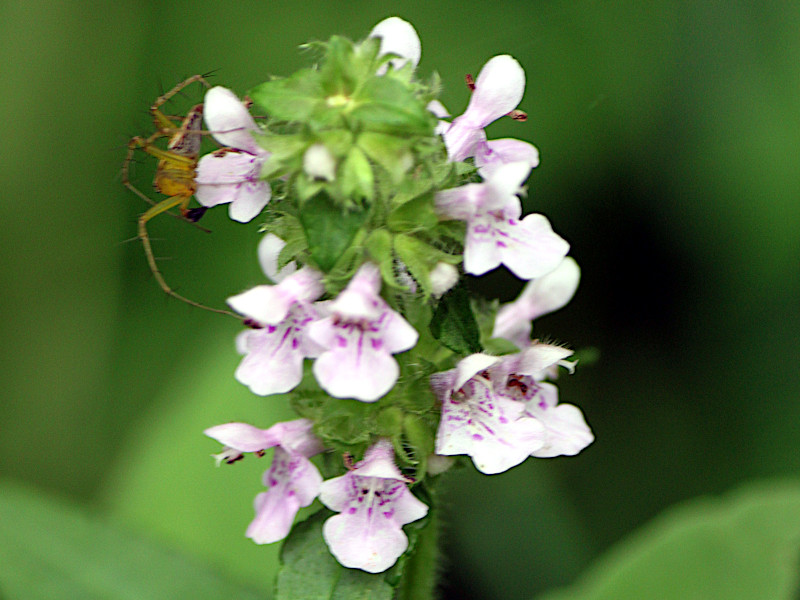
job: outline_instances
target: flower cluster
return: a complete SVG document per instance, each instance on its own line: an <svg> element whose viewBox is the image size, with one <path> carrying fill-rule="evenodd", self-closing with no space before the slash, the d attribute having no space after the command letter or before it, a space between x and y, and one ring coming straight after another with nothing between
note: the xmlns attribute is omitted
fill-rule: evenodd
<svg viewBox="0 0 800 600"><path fill-rule="evenodd" d="M393 566L409 547L407 523L423 529L432 496L428 491L456 455L469 456L480 473L498 474L532 457L575 455L594 440L579 408L559 402L555 381L561 367L573 371L572 350L532 339L532 320L564 306L576 291L580 273L565 241L542 214L522 214L523 185L540 160L535 146L516 139L488 140L484 127L507 114L519 116L526 74L511 55L491 57L475 79L467 110L452 120L438 99L439 80L422 81L415 71L421 55L420 41L412 25L394 16L379 23L366 39L357 44L340 37L310 47L319 53L319 64L282 79L273 79L250 90L245 103L224 87L211 88L205 98L205 123L222 148L200 159L196 177L198 201L206 207L229 203L231 219L245 223L261 216L264 235L256 253L268 281L227 299L247 326L235 342L243 358L234 376L258 396L285 395L300 418L264 429L241 423L218 425L204 432L225 446L216 461L233 464L249 452L258 456L275 449L246 535L261 545L287 538L299 509L317 500L331 512L322 529L325 542L340 565L378 574ZM502 265L528 283L517 300L498 309L471 303L459 275L482 275ZM248 110L251 105L266 119L257 123Z"/></svg>

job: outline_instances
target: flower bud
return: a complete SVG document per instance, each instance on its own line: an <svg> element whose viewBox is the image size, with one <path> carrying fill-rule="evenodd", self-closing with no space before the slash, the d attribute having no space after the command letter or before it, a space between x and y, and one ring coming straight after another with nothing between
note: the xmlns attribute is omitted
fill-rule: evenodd
<svg viewBox="0 0 800 600"><path fill-rule="evenodd" d="M303 158L303 168L306 174L313 180L324 180L330 182L334 181L335 177L336 162L335 159L325 145L318 143L310 146L306 151Z"/></svg>
<svg viewBox="0 0 800 600"><path fill-rule="evenodd" d="M430 273L431 292L434 297L440 297L457 283L459 276L457 268L450 264L443 262L438 262Z"/></svg>

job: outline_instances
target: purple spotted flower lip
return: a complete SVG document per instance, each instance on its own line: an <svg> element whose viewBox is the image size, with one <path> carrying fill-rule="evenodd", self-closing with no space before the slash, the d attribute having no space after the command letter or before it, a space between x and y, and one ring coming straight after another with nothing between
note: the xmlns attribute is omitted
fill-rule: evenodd
<svg viewBox="0 0 800 600"><path fill-rule="evenodd" d="M248 222L260 213L271 198L271 188L267 182L259 179L262 166L269 154L256 143L251 134L260 131L254 120L242 103L231 90L218 86L209 90L205 95L204 110L206 123L214 138L225 147L220 151L203 156L199 162L195 181L197 185L195 197L206 208L230 202L229 212L231 219L241 222Z"/></svg>
<svg viewBox="0 0 800 600"><path fill-rule="evenodd" d="M523 414L525 405L495 391L490 370L502 363L500 358L482 354L473 354L461 360L455 369L431 376L431 386L441 401L442 411L435 447L436 453L440 455L452 455L465 454L471 457L477 469L486 474L497 474L523 462L530 454L543 446L545 442L545 428L539 421Z"/></svg>
<svg viewBox="0 0 800 600"><path fill-rule="evenodd" d="M242 457L243 453L251 452L261 456L267 448L275 448L272 464L262 480L269 490L258 494L254 503L256 515L245 534L259 544L271 543L286 538L299 508L310 505L319 494L322 478L317 469L308 459L323 450L321 442L312 434L312 422L306 419L299 419L294 421L279 423L265 430L243 423L229 423L209 428L204 433L225 445L223 452L217 456L218 460L231 463Z"/></svg>
<svg viewBox="0 0 800 600"><path fill-rule="evenodd" d="M520 221L521 203L517 196L530 171L530 166L522 161L499 166L484 183L474 183L436 193L435 206L440 218L466 221L467 227L464 255L464 268L467 273L481 275L503 264L521 279L530 279L542 276L556 268L569 250L569 244L554 232L547 218L539 214L530 214Z"/></svg>
<svg viewBox="0 0 800 600"><path fill-rule="evenodd" d="M376 401L393 387L399 375L399 367L392 355L412 348L417 343L418 333L399 313L390 309L384 300L379 296L381 277L377 266L371 263L364 263L348 285L328 307L331 315L312 323L309 327L308 337L324 349L314 363L313 372L320 386L332 396L340 398L352 398L367 402Z"/></svg>
<svg viewBox="0 0 800 600"><path fill-rule="evenodd" d="M525 86L525 73L517 61L509 55L502 55L491 58L482 69L475 83L475 88L466 111L445 128L440 129L451 161L461 161L473 157L481 175L485 178L502 165L514 162L523 162L533 168L539 165L539 155L537 149L529 143L514 139L487 140L484 129L487 125L515 109L522 98Z"/></svg>
<svg viewBox="0 0 800 600"><path fill-rule="evenodd" d="M368 449L363 460L345 475L322 482L319 500L329 508L340 513L328 519L323 526L323 536L332 553L343 566L375 573L384 571L393 565L408 547L408 539L402 529L403 525L420 519L428 513L428 507L414 496L407 488L408 481L394 464L394 454L391 443L383 438Z"/></svg>
<svg viewBox="0 0 800 600"><path fill-rule="evenodd" d="M290 265L278 274L274 259L283 242L276 245L274 236L266 236L260 245L259 252L263 268L267 274L281 280L275 285L260 285L228 299L228 304L255 324L257 328L243 331L237 338L237 349L245 356L235 373L237 380L246 385L257 395L266 395L284 393L296 387L302 379L304 358L316 356L321 349L307 336L308 328L319 315L313 302L323 294L322 274L306 266L292 273Z"/></svg>
<svg viewBox="0 0 800 600"><path fill-rule="evenodd" d="M580 269L572 257L566 257L556 269L545 275L529 282L516 300L501 307L496 317L492 336L509 340L522 349L530 344L532 329L532 321L543 315L553 312L565 306L576 292L580 277Z"/></svg>
<svg viewBox="0 0 800 600"><path fill-rule="evenodd" d="M533 457L546 458L564 455L571 456L577 454L594 441L594 437L579 408L569 404L559 404L557 386L542 380L549 377L560 365L571 370L574 364L565 361L573 352L562 347L535 342L521 353L504 357L499 368L492 371L493 387L499 394L523 405L525 417L536 419L544 427L545 433L543 446L531 451Z"/></svg>

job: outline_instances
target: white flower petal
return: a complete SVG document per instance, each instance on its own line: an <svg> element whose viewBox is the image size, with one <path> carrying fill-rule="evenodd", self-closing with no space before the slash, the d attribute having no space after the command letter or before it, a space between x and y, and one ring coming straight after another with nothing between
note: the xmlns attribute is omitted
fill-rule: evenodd
<svg viewBox="0 0 800 600"><path fill-rule="evenodd" d="M573 297L577 289L580 278L580 269L572 257L565 257L557 268L543 276L535 279L528 283L517 301L523 309L528 319L533 320L541 316L558 310L566 305Z"/></svg>
<svg viewBox="0 0 800 600"><path fill-rule="evenodd" d="M259 262L263 271L268 278L274 282L279 282L296 271L297 267L296 262L291 262L286 265L279 272L278 265L278 260L280 253L285 246L285 242L274 234L268 232L259 243L258 250L258 256Z"/></svg>
<svg viewBox="0 0 800 600"><path fill-rule="evenodd" d="M370 33L368 37L377 37L381 39L380 54L392 53L402 57L389 60L394 69L401 69L409 60L415 69L421 57L421 45L418 34L411 24L398 17L390 17L377 24ZM385 68L381 70L385 72Z"/></svg>
<svg viewBox="0 0 800 600"><path fill-rule="evenodd" d="M295 298L283 292L280 286L260 285L227 299L227 304L237 312L255 320L259 323L264 325L280 323L286 316Z"/></svg>
<svg viewBox="0 0 800 600"><path fill-rule="evenodd" d="M490 140L481 146L475 154L475 160L479 173L484 179L488 179L496 169L502 165L515 162L525 163L531 168L537 167L539 163L539 153L536 147L524 141L508 138L495 140Z"/></svg>
<svg viewBox="0 0 800 600"><path fill-rule="evenodd" d="M244 152L235 151L217 155L213 153L203 156L198 164L195 180L198 186L211 185L223 185L236 184L249 180L257 180L261 162L257 156ZM201 194L197 194L199 200Z"/></svg>
<svg viewBox="0 0 800 600"><path fill-rule="evenodd" d="M288 392L302 382L304 353L302 345L292 333L290 327L279 327L271 326L267 328L250 332L246 339L248 352L237 368L235 376L238 381L246 386L255 394L263 396Z"/></svg>
<svg viewBox="0 0 800 600"><path fill-rule="evenodd" d="M231 219L240 222L245 223L250 221L258 215L268 203L271 197L271 189L269 185L266 181L248 181L241 184L237 187L236 195L229 209L229 215Z"/></svg>
<svg viewBox="0 0 800 600"><path fill-rule="evenodd" d="M545 275L557 267L569 251L569 244L559 236L553 232L549 222L543 215L533 214L525 217L522 221L511 224L501 232L500 251L502 261L514 274L522 279L531 279Z"/></svg>
<svg viewBox="0 0 800 600"><path fill-rule="evenodd" d="M258 131L258 127L246 108L235 94L230 90L219 85L210 89L206 94L204 102L204 111L206 123L214 138L222 145L246 151L252 154L259 154L264 152L253 139L251 132Z"/></svg>
<svg viewBox="0 0 800 600"><path fill-rule="evenodd" d="M482 129L495 120L507 114L518 106L524 93L525 83L525 73L519 63L509 55L500 55L492 58L483 67L475 83L475 88L464 116L468 116L470 121L474 126Z"/></svg>
<svg viewBox="0 0 800 600"><path fill-rule="evenodd" d="M366 346L361 341L351 342L343 348L324 352L314 361L313 372L320 386L332 396L339 398L352 398L366 402L376 401L390 391L399 376L399 367L393 357L385 352L377 352L370 349L368 339Z"/></svg>
<svg viewBox="0 0 800 600"><path fill-rule="evenodd" d="M273 446L278 442L266 431L245 423L226 423L209 428L204 431L204 434L220 442L225 446L244 452L257 452Z"/></svg>
<svg viewBox="0 0 800 600"><path fill-rule="evenodd" d="M315 466L304 456L288 453L280 446L276 448L271 467L264 476L264 483L271 489L258 495L254 501L256 516L247 529L246 536L252 539L259 544L271 543L285 538L288 534L299 507L310 505L317 496L322 482L322 478Z"/></svg>

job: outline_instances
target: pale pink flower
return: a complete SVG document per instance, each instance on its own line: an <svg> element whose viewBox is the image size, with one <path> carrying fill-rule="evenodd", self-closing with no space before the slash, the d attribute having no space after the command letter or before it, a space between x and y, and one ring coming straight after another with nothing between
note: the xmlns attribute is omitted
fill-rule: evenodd
<svg viewBox="0 0 800 600"><path fill-rule="evenodd" d="M467 221L467 229L464 254L464 268L467 273L481 275L503 264L521 279L531 279L542 276L554 269L562 260L569 250L569 244L554 232L547 218L539 214L531 214L520 220L521 204L517 194L522 192L522 186L530 171L529 164L517 162L500 166L482 183L474 183L438 192L435 197L435 207L441 218Z"/></svg>
<svg viewBox="0 0 800 600"><path fill-rule="evenodd" d="M531 169L539 165L539 155L537 149L530 144L516 139L504 139L487 141L484 129L487 125L515 109L522 98L525 86L525 73L517 61L509 55L500 55L492 58L484 65L475 82L475 87L466 111L452 122L442 133L450 161L462 161L473 156L481 174L485 178L502 165L513 162L525 162ZM434 114L441 117L444 111L440 111Z"/></svg>
<svg viewBox="0 0 800 600"><path fill-rule="evenodd" d="M529 455L542 447L545 441L545 428L539 421L523 414L525 408L523 404L495 391L491 370L501 364L500 358L482 354L473 354L461 360L455 369L431 376L431 386L441 402L441 418L435 444L435 452L440 455L466 454L470 455L477 469L486 474L500 473L523 462Z"/></svg>
<svg viewBox="0 0 800 600"><path fill-rule="evenodd" d="M568 363L565 359L572 355L572 351L558 346L539 343L534 343L521 353L504 357L499 368L493 371L491 376L497 393L524 405L524 415L540 422L545 430L544 445L530 452L533 457L553 457L561 455L575 455L593 442L594 437L584 418L581 410L571 404L558 404L558 390L554 384L542 381L550 373L559 366L572 369L574 363Z"/></svg>
<svg viewBox="0 0 800 600"><path fill-rule="evenodd" d="M418 333L399 313L390 309L384 300L380 297L381 277L377 266L371 263L364 263L343 292L327 306L331 314L311 324L308 333L310 338L324 349L314 363L313 372L321 387L332 396L339 398L353 398L367 402L375 401L391 390L399 375L399 367L392 355L412 348L417 343Z"/></svg>
<svg viewBox="0 0 800 600"><path fill-rule="evenodd" d="M283 245L275 243L275 236L265 236L259 247L259 256L264 272L280 281L275 285L260 285L228 299L228 304L235 310L248 318L252 327L242 332L237 338L237 349L245 356L235 373L236 379L247 386L257 395L267 395L287 392L299 384L303 375L303 362L306 357L316 356L320 349L307 335L308 326L319 316L313 302L323 294L322 274L308 266L292 272L293 265L287 265L282 272L277 273L277 253Z"/></svg>
<svg viewBox="0 0 800 600"><path fill-rule="evenodd" d="M555 270L529 282L516 300L501 307L496 317L492 336L506 339L514 343L521 349L529 345L532 331L532 321L541 316L555 311L565 306L575 294L580 278L580 269L572 257L566 257Z"/></svg>
<svg viewBox="0 0 800 600"><path fill-rule="evenodd" d="M323 446L312 432L312 422L306 419L299 419L294 421L278 423L265 430L243 423L229 423L209 428L203 432L226 446L217 459L229 463L234 462L242 457L243 453L254 453L260 456L268 448L275 448L273 459L270 469L264 474L263 482L270 489L257 495L254 503L256 516L247 529L246 536L261 544L271 543L286 538L299 508L310 505L319 494L322 478L317 469L308 459L323 450Z"/></svg>
<svg viewBox="0 0 800 600"><path fill-rule="evenodd" d="M194 195L205 208L230 202L229 212L231 219L241 222L248 222L258 215L271 198L271 189L268 183L260 179L261 167L270 154L258 145L251 134L260 131L253 118L235 94L226 88L217 86L206 92L204 104L205 121L214 138L226 148L204 156L199 161L195 180L198 185Z"/></svg>
<svg viewBox="0 0 800 600"><path fill-rule="evenodd" d="M328 519L323 525L323 536L331 552L340 564L349 568L357 568L372 573L382 572L392 566L408 547L408 539L402 529L403 525L422 518L428 513L428 507L414 496L407 488L408 481L394 464L394 452L390 441L382 439L368 449L363 460L345 475L322 482L319 500L329 508L340 513Z"/></svg>

